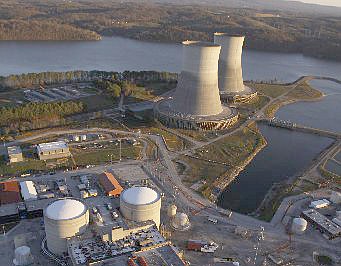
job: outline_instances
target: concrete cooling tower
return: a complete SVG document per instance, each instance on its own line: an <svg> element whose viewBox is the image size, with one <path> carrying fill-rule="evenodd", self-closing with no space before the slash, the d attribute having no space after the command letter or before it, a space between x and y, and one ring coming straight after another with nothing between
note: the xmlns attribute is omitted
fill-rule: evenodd
<svg viewBox="0 0 341 266"><path fill-rule="evenodd" d="M173 96L165 100L159 102L155 107L155 115L158 120L164 124L170 127L189 129L214 130L226 128L235 123L238 118L237 112L226 107L221 104L218 85L218 60L221 47L215 43L192 41L183 41L183 57L182 70L179 76L178 84Z"/></svg>
<svg viewBox="0 0 341 266"><path fill-rule="evenodd" d="M241 102L245 102L256 96L256 91L244 85L243 81L242 68L242 49L244 41L245 36L235 35L231 35L224 33L214 33L214 43L221 46L221 50L219 58L219 72L218 70L219 88L222 101Z"/></svg>

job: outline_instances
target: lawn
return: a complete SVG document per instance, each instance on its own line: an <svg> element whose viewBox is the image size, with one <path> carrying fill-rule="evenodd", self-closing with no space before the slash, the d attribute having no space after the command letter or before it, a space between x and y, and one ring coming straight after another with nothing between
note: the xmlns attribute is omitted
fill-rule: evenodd
<svg viewBox="0 0 341 266"><path fill-rule="evenodd" d="M254 83L250 84L250 87L255 88L259 94L260 94L274 98L275 98L287 92L290 88L290 87L282 85L274 84L267 84Z"/></svg>
<svg viewBox="0 0 341 266"><path fill-rule="evenodd" d="M75 161L77 166L96 165L105 164L103 163L108 163L112 160L113 161L119 161L119 146L113 145L106 149L94 149L90 151L86 151L79 149L71 148L71 152ZM121 152L122 159L136 159L140 157L141 150L141 146L134 146L122 143L122 147Z"/></svg>

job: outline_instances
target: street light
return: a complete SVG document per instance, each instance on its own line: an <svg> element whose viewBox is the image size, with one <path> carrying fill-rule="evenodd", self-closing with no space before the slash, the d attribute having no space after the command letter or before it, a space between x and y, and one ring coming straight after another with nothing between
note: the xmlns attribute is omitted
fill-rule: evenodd
<svg viewBox="0 0 341 266"><path fill-rule="evenodd" d="M121 139L117 140L119 141L119 160L121 163L122 158L121 157Z"/></svg>

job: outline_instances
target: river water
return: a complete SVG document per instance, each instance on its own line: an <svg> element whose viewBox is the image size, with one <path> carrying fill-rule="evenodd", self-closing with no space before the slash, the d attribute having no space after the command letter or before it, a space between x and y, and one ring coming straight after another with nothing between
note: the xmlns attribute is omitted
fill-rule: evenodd
<svg viewBox="0 0 341 266"><path fill-rule="evenodd" d="M181 56L181 45L175 44L154 43L139 41L118 37L105 37L100 41L66 41L62 42L48 41L0 41L0 75L5 75L31 72L54 71L81 70L102 70L113 71L136 70L148 70L180 72L181 64L182 60ZM336 62L316 59L297 54L272 53L255 51L244 51L243 58L244 79L249 80L271 80L276 78L281 81L292 81L303 75L323 75L337 78L341 72L341 64Z"/></svg>
<svg viewBox="0 0 341 266"><path fill-rule="evenodd" d="M75 41L71 42L35 41L30 42L4 41L0 42L0 76L4 75L32 72L80 70L100 70L113 71L136 70L149 70L179 72L181 68L181 45L177 44L152 43L139 41L118 37L109 38L105 37L102 41ZM268 146L258 154L255 158L221 196L219 202L221 206L246 213L253 211L260 203L271 185L297 173L305 167L324 149L330 144L332 140L312 135L260 125L260 129L268 141ZM271 80L276 79L283 82L293 81L303 75L316 75L340 78L341 70L341 63L316 59L297 54L270 53L255 51L244 51L243 56L244 80ZM327 95L323 100L318 102L296 103L281 108L277 114L280 118L291 120L301 124L336 131L341 131L341 88L334 83L323 81L312 81L312 85L320 89Z"/></svg>

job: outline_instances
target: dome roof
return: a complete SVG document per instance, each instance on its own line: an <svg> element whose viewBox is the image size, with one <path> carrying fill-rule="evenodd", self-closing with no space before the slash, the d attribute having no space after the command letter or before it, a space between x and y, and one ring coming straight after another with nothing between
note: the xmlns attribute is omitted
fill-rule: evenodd
<svg viewBox="0 0 341 266"><path fill-rule="evenodd" d="M155 201L159 198L159 194L151 188L145 187L135 186L137 187L132 187L126 190L122 193L122 198L126 203L134 205L140 205L149 204Z"/></svg>
<svg viewBox="0 0 341 266"><path fill-rule="evenodd" d="M307 221L305 219L301 218L294 218L293 221L294 224L301 225L305 225L306 226L307 225Z"/></svg>
<svg viewBox="0 0 341 266"><path fill-rule="evenodd" d="M56 220L60 220L71 219L80 216L86 209L85 205L80 201L79 200L71 199L61 199L56 201L49 205L46 209L46 216L51 219Z"/></svg>

